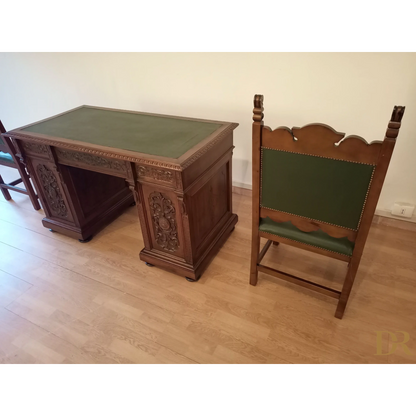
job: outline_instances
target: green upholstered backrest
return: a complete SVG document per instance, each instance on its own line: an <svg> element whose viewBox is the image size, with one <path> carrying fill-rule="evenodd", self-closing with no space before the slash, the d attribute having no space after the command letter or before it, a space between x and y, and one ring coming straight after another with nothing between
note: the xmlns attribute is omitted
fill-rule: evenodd
<svg viewBox="0 0 416 416"><path fill-rule="evenodd" d="M369 164L359 163L265 148L263 146L261 157L261 206L267 208L288 213L355 230L358 229L367 194L375 167Z"/></svg>
<svg viewBox="0 0 416 416"><path fill-rule="evenodd" d="M4 144L3 138L0 136L0 145Z"/></svg>
<svg viewBox="0 0 416 416"><path fill-rule="evenodd" d="M160 116L132 113L112 110L83 107L22 129L22 131L38 133L50 136L69 139L148 154L173 158L178 158L218 129L222 124Z"/></svg>

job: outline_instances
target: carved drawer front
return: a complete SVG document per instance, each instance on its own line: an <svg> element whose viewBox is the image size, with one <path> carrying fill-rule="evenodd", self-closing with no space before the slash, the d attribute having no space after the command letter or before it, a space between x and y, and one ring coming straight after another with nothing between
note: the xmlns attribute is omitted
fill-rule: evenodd
<svg viewBox="0 0 416 416"><path fill-rule="evenodd" d="M23 147L24 150L26 154L35 156L39 158L43 158L48 159L50 158L50 154L48 150L48 146L42 144L26 141L19 141Z"/></svg>
<svg viewBox="0 0 416 416"><path fill-rule="evenodd" d="M89 153L80 152L58 148L56 148L56 153L58 158L58 162L67 165L110 174L111 175L122 177L126 177L127 173L127 165L125 161L104 157Z"/></svg>
<svg viewBox="0 0 416 416"><path fill-rule="evenodd" d="M180 171L170 170L162 167L154 166L142 165L136 164L136 170L139 181L153 183L162 185L174 188L180 187Z"/></svg>

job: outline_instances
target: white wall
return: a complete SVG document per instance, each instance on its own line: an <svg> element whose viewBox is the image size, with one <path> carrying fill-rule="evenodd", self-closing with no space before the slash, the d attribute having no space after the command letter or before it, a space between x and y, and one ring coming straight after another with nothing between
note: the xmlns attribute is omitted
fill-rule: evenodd
<svg viewBox="0 0 416 416"><path fill-rule="evenodd" d="M397 143L378 207L379 210L390 210L395 200L416 204L416 112L416 53L96 53L14 53L1 53L0 58L0 116L7 129L15 128L83 104L236 122L240 124L235 133L234 169L233 180L236 185L249 187L251 183L251 131L253 96L257 93L265 95L265 124L273 128L283 125L298 126L313 122L324 122L345 133L361 135L369 141L382 140L394 105L405 105L406 109Z"/></svg>

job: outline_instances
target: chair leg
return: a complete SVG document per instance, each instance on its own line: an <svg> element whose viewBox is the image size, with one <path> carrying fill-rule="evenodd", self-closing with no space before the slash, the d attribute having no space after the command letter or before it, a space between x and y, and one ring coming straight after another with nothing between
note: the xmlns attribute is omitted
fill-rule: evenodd
<svg viewBox="0 0 416 416"><path fill-rule="evenodd" d="M342 319L344 314L344 313L350 294L360 262L361 257L354 259L354 256L351 260L341 293L340 297L335 314L335 318Z"/></svg>
<svg viewBox="0 0 416 416"><path fill-rule="evenodd" d="M11 200L11 196L8 190L3 188L4 187L0 187L1 191L3 195L6 200ZM0 185L5 184L5 183L2 178L0 174Z"/></svg>
<svg viewBox="0 0 416 416"><path fill-rule="evenodd" d="M35 192L33 188L31 181L30 183L30 178L27 172L25 167L23 165L19 165L19 169L18 169L26 189L29 197L35 210L37 210L41 209L41 207L39 203L38 196Z"/></svg>
<svg viewBox="0 0 416 416"><path fill-rule="evenodd" d="M260 237L257 232L257 234L252 236L252 242L251 259L250 280L250 284L254 286L257 284L258 276L257 264L258 262L258 257L260 249Z"/></svg>

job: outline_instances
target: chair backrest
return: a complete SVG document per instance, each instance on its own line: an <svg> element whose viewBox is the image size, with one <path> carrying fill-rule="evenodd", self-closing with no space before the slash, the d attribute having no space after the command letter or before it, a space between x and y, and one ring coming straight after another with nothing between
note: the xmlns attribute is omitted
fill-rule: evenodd
<svg viewBox="0 0 416 416"><path fill-rule="evenodd" d="M320 229L334 237L346 237L351 241L355 241L363 221L371 222L392 153L405 107L395 107L383 142L378 141L368 144L361 136L346 136L323 124L312 124L299 128L280 127L274 130L263 125L263 97L257 94L254 101L253 132L253 166L258 165L257 184L253 174L253 187L258 186L259 218L268 217L277 222L290 221L302 231L313 231Z"/></svg>

